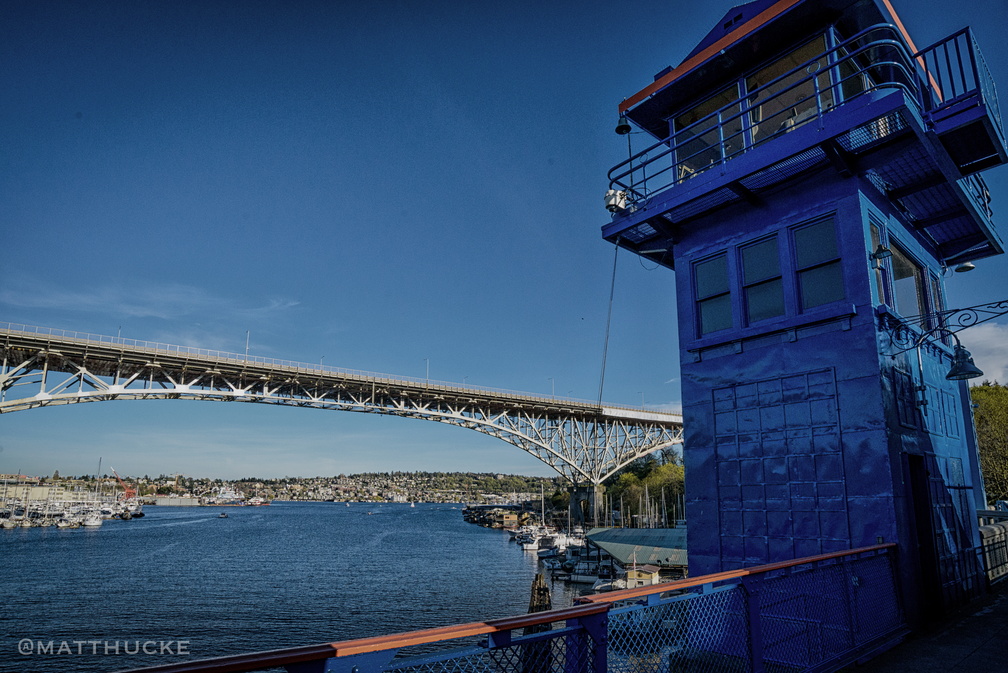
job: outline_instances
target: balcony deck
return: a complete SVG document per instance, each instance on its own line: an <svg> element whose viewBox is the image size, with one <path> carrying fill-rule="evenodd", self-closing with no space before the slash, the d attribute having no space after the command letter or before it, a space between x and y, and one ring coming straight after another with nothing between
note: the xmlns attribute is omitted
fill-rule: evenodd
<svg viewBox="0 0 1008 673"><path fill-rule="evenodd" d="M603 228L603 237L671 269L674 265L672 248L683 226L718 209L739 203L759 204L767 191L822 170L832 170L843 176L863 175L902 210L913 229L948 265L1002 253L1005 246L993 225L987 186L976 171L1005 162L1005 148L995 94L976 46L967 29L911 57L894 28L876 26L844 44L851 53L843 58L860 66L856 75L874 83L862 92L834 106L842 81L814 94L806 114L787 120L771 138L755 144L750 115L757 107L740 98L675 135L645 149L610 170L611 189L619 195L612 222ZM711 135L715 127L722 142L717 158L700 170L695 170L697 153L683 157L701 131ZM835 48L786 75L806 69L811 74L776 95L793 97L797 87L819 79L812 63L840 52ZM856 55L877 54L884 47L886 57L867 62L854 60Z"/></svg>

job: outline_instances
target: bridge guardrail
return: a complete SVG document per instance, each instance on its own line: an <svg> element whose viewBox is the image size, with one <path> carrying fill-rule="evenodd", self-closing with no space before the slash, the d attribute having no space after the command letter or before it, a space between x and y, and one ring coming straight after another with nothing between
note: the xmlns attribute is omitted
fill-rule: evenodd
<svg viewBox="0 0 1008 673"><path fill-rule="evenodd" d="M208 349L74 331L4 322L0 324L0 332L6 332L76 341L84 345L131 348L151 354L178 357L192 356L216 361L224 364L240 366L255 365L273 368L280 368L300 374L339 376L377 383L418 387L433 391L460 393L482 393L545 403L566 403L599 408L598 401L559 396L544 396L522 391L480 386L467 386L452 382L384 374L374 372L251 355ZM620 409L655 416L666 416L676 418L681 422L681 415L637 407L604 403L602 409Z"/></svg>
<svg viewBox="0 0 1008 673"><path fill-rule="evenodd" d="M665 673L717 671L831 671L905 634L905 621L896 584L895 544L885 544L587 597L581 606L504 619L385 636L137 669L132 673L238 673L287 666L292 671L329 671L333 673L547 673ZM474 636L487 636L482 643L401 657L403 647L442 645Z"/></svg>

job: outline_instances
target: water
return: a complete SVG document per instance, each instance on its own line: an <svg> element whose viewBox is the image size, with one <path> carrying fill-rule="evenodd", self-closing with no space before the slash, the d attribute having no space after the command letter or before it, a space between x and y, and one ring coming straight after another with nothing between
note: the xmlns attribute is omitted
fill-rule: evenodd
<svg viewBox="0 0 1008 673"><path fill-rule="evenodd" d="M519 550L506 534L463 522L460 510L448 505L418 504L414 509L405 504L275 503L267 507L194 508L148 507L144 519L106 522L98 529L31 528L0 531L0 671L105 671L182 662L190 659L335 641L522 614L527 610L531 584L538 566L535 554ZM568 607L577 591L558 583L553 588L554 607ZM40 640L44 650L51 640L53 653L38 653Z"/></svg>

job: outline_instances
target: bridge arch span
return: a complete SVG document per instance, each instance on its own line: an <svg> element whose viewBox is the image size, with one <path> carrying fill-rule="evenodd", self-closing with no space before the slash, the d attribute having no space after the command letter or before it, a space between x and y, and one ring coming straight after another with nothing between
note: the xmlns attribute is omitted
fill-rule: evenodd
<svg viewBox="0 0 1008 673"><path fill-rule="evenodd" d="M64 404L132 399L179 399L257 403L391 415L445 423L496 437L532 455L575 484L598 484L636 458L682 443L682 416L574 400L384 375L184 347L16 325L0 326L0 413Z"/></svg>

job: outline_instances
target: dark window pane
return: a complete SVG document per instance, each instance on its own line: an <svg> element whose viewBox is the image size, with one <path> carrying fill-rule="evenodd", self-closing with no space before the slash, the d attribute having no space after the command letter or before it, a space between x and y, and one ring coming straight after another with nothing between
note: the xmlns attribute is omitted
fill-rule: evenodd
<svg viewBox="0 0 1008 673"><path fill-rule="evenodd" d="M721 255L715 258L695 264L695 276L697 289L696 294L697 298L701 299L729 291L726 255Z"/></svg>
<svg viewBox="0 0 1008 673"><path fill-rule="evenodd" d="M798 268L804 268L834 259L839 256L834 229L833 220L823 220L823 221L795 230L794 235Z"/></svg>
<svg viewBox="0 0 1008 673"><path fill-rule="evenodd" d="M878 303L885 303L886 299L883 272L883 268L881 260L875 260L873 263ZM881 234L879 228L875 224L871 224L870 228L871 236L871 244L873 253L876 251L881 243Z"/></svg>
<svg viewBox="0 0 1008 673"><path fill-rule="evenodd" d="M732 327L730 293L699 302L700 314L700 331L701 335Z"/></svg>
<svg viewBox="0 0 1008 673"><path fill-rule="evenodd" d="M891 246L892 254L891 260L895 309L899 313L905 316L911 316L923 313L924 302L923 281L920 267L896 246Z"/></svg>
<svg viewBox="0 0 1008 673"><path fill-rule="evenodd" d="M801 292L802 308L806 309L841 300L845 297L843 286L841 264L837 261L807 270L798 273Z"/></svg>
<svg viewBox="0 0 1008 673"><path fill-rule="evenodd" d="M865 90L864 74L858 74L858 70L850 60L845 60L840 65L839 69L842 82L841 86L845 100L849 100Z"/></svg>
<svg viewBox="0 0 1008 673"><path fill-rule="evenodd" d="M672 130L675 136L677 166L676 178L682 180L742 150L742 123L738 103L722 113L720 122L717 116L702 122L703 119L736 100L738 96L737 86L733 86L710 98L675 118ZM723 130L719 131L719 125L723 125Z"/></svg>
<svg viewBox="0 0 1008 673"><path fill-rule="evenodd" d="M825 51L824 37L820 36L811 42L791 52L747 78L747 91L752 92L765 85L770 86L749 97L749 103L753 106L750 113L751 133L756 144L808 122L817 116L816 86L809 74L819 70L823 72L816 78L819 88L819 105L824 109L832 108L833 100L830 80L825 57L802 69L797 66L807 63ZM797 68L797 71L772 84L770 83Z"/></svg>
<svg viewBox="0 0 1008 673"><path fill-rule="evenodd" d="M778 252L777 239L773 238L762 242L742 248L742 254L744 278L744 283L749 284L780 276L780 269Z"/></svg>
<svg viewBox="0 0 1008 673"><path fill-rule="evenodd" d="M784 314L783 288L781 278L777 279L746 288L747 317L750 323Z"/></svg>

